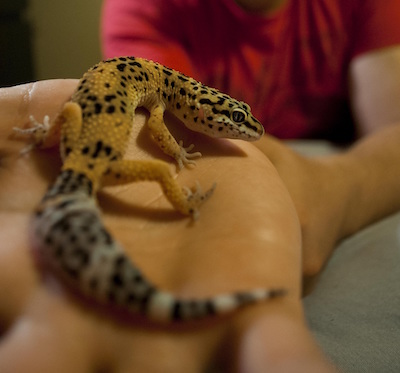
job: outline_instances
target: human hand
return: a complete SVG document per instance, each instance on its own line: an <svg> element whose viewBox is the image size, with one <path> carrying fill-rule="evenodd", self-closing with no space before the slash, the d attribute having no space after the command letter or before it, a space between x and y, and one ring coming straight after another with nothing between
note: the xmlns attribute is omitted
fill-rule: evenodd
<svg viewBox="0 0 400 373"><path fill-rule="evenodd" d="M262 287L286 288L289 294L285 297L243 309L229 317L187 325L147 326L121 320L75 298L47 273L40 273L33 261L27 234L31 213L60 168L58 149L36 150L21 156L20 151L26 144L10 136L13 127L24 127L31 113L39 120L46 114L53 118L78 82L57 80L43 82L0 90L0 225L0 288L3 295L0 305L0 322L2 334L0 349L0 372L127 372L199 372L216 365L227 371L262 372L267 364L271 371L330 371L304 325L299 297L300 289L300 241L297 217L287 192L271 164L257 149L247 143L211 140L176 127L187 145L194 142L203 155L194 170L183 170L177 178L181 185L192 186L197 179L205 189L217 181L217 188L212 198L201 208L199 220L194 224L171 209L157 185L142 183L109 188L98 195L106 226L153 282L179 296L201 297L226 292ZM129 147L128 157L145 158L153 155L163 158L141 126L146 120L142 112L136 116L134 128L136 138Z"/></svg>

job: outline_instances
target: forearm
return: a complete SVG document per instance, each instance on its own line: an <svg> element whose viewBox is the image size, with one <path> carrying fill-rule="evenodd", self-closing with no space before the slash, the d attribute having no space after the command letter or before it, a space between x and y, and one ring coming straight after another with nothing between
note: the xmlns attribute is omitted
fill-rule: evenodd
<svg viewBox="0 0 400 373"><path fill-rule="evenodd" d="M338 162L344 164L350 182L354 183L353 194L343 226L343 234L348 235L373 222L390 214L400 210L400 200L399 196L400 186L400 125L395 125L387 128L373 134L361 140L338 158Z"/></svg>

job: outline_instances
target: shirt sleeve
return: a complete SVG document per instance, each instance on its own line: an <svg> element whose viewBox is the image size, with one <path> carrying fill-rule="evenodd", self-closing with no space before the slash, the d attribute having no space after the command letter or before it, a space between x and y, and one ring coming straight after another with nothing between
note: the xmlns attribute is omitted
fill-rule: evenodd
<svg viewBox="0 0 400 373"><path fill-rule="evenodd" d="M189 75L194 75L193 69L181 39L183 33L179 31L180 17L179 2L174 1L156 0L105 0L103 4L101 33L103 53L105 58L112 58L118 56L133 56L151 59Z"/></svg>
<svg viewBox="0 0 400 373"><path fill-rule="evenodd" d="M358 2L353 11L351 22L352 26L352 35L349 37L353 39L352 57L365 53L372 50L400 44L400 0L386 0L382 1L370 0L363 0Z"/></svg>

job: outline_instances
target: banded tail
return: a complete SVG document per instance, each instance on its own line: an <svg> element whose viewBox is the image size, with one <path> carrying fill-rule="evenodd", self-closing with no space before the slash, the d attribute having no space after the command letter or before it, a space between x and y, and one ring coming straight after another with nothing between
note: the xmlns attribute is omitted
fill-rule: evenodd
<svg viewBox="0 0 400 373"><path fill-rule="evenodd" d="M34 219L35 236L38 241L36 245L41 253L56 271L60 271L65 278L87 296L101 303L128 310L129 312L141 314L154 321L163 322L198 319L214 315L220 315L232 312L243 306L284 295L286 291L279 289L274 290L256 289L251 291L226 294L203 299L178 299L172 294L156 288L124 253L122 248L115 241L101 222L100 215L93 196L90 180L86 176L69 171L63 171L45 196Z"/></svg>

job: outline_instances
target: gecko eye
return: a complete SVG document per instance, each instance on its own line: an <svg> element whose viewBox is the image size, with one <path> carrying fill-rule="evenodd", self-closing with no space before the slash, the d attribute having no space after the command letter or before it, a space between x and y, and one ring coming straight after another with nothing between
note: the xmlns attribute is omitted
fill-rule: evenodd
<svg viewBox="0 0 400 373"><path fill-rule="evenodd" d="M240 109L234 109L231 114L231 118L233 122L237 123L241 123L245 121L247 116L246 112L244 110Z"/></svg>

